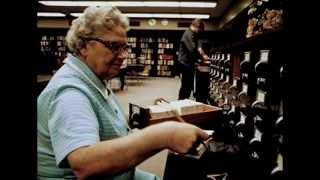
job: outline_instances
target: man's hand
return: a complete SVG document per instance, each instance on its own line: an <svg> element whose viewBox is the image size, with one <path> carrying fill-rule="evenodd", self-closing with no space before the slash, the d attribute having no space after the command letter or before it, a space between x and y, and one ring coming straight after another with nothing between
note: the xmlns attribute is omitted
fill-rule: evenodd
<svg viewBox="0 0 320 180"><path fill-rule="evenodd" d="M178 153L183 154L187 153L193 146L198 140L205 140L209 138L209 135L201 129L193 125L186 123L177 122L171 121L173 122L167 122L159 124L158 123L158 128L161 128L163 132L163 136L165 136L167 141L166 146L171 150Z"/></svg>
<svg viewBox="0 0 320 180"><path fill-rule="evenodd" d="M204 61L208 61L209 57L205 54L202 56Z"/></svg>
<svg viewBox="0 0 320 180"><path fill-rule="evenodd" d="M209 57L207 55L200 46L198 49L197 49L203 60L202 62L208 61Z"/></svg>

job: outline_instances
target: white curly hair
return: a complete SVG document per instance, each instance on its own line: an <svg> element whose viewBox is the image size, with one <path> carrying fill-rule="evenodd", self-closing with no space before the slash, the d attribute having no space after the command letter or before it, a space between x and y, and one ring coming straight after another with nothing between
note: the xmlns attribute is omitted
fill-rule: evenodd
<svg viewBox="0 0 320 180"><path fill-rule="evenodd" d="M110 6L103 6L99 7L91 6L84 10L84 13L80 16L72 21L72 24L66 36L66 43L69 49L72 53L79 54L80 49L84 47L85 43L82 39L84 37L90 37L101 34L111 29L116 26L122 26L127 32L129 29L129 22L128 17L120 12L116 7Z"/></svg>

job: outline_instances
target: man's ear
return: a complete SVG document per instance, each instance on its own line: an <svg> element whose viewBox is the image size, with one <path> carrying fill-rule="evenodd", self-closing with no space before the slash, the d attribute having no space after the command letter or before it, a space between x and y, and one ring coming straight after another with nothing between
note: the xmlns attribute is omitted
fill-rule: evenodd
<svg viewBox="0 0 320 180"><path fill-rule="evenodd" d="M82 57L87 57L88 54L88 50L86 46L80 49L80 53Z"/></svg>

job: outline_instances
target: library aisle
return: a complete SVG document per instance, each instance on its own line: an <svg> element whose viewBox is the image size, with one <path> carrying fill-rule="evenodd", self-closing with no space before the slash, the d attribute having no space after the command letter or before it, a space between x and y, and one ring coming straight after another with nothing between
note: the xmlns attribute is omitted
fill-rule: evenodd
<svg viewBox="0 0 320 180"><path fill-rule="evenodd" d="M79 0L69 1L44 0L37 3L37 21L36 25L38 45L35 72L37 82L32 89L36 95L37 119L37 179L85 179L98 176L102 179L129 180L156 179L154 174L164 180L188 179L193 180L282 180L288 178L288 124L290 120L288 109L288 70L290 59L288 27L288 0L240 0L136 1L132 0L92 1ZM108 88L112 89L115 96L108 94ZM134 168L139 168L148 173L141 173ZM136 133L129 129L141 129ZM145 175L150 178L140 178ZM120 105L124 112L120 112Z"/></svg>
<svg viewBox="0 0 320 180"><path fill-rule="evenodd" d="M178 94L181 82L180 83L180 78L177 76L173 78L163 77L150 77L143 81L141 85L126 85L123 91L119 90L114 91L120 102L120 103L124 110L127 117L128 119L129 111L129 103L134 103L144 105L148 105L153 104L155 99L161 97L165 98L170 101L179 99L178 98Z"/></svg>

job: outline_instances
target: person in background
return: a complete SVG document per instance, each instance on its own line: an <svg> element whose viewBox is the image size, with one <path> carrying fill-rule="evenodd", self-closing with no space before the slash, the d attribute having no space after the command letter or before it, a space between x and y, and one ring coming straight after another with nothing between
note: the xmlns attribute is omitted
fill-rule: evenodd
<svg viewBox="0 0 320 180"><path fill-rule="evenodd" d="M80 179L87 179L142 180L160 179L154 175L135 168L137 165L151 156L165 149L169 149L174 152L182 154L187 153L198 140L205 140L209 137L202 129L187 123L169 121L150 126L138 131L131 131L127 124L124 114L113 92L107 88L103 82L116 76L120 72L120 67L127 55L127 32L129 28L128 19L115 7L104 6L100 7L88 7L83 14L73 21L66 37L67 45L71 52L66 58L65 63L54 75L37 100L37 133L38 179Z"/></svg>
<svg viewBox="0 0 320 180"><path fill-rule="evenodd" d="M204 61L208 60L208 57L199 45L199 42L198 35L204 31L204 24L202 20L198 19L194 19L191 24L189 28L185 31L180 41L179 52L178 57L179 71L180 71L182 75L181 80L181 87L180 87L178 99L180 100L184 99L189 98L193 89L194 81L195 63L196 63L198 59L203 59Z"/></svg>
<svg viewBox="0 0 320 180"><path fill-rule="evenodd" d="M127 60L125 59L120 67L119 77L120 79L121 85L120 89L123 90L124 90L125 81L125 77L127 70Z"/></svg>
<svg viewBox="0 0 320 180"><path fill-rule="evenodd" d="M210 79L209 75L210 69L210 60L209 62L207 56L204 50L203 44L201 44L202 48L199 48L200 55L201 54L205 54L205 58L198 59L198 61L195 66L196 66L195 73L195 85L194 92L193 96L194 96L197 102L202 102L200 103L208 104L209 92Z"/></svg>

